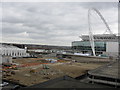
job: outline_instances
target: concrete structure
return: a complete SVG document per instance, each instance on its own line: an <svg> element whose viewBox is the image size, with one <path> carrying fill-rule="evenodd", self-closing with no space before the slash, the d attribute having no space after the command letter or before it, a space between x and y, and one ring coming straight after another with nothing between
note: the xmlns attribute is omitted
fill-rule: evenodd
<svg viewBox="0 0 120 90"><path fill-rule="evenodd" d="M117 42L107 42L106 45L106 51L107 52L103 53L109 56L113 56L117 57L119 54L119 43Z"/></svg>
<svg viewBox="0 0 120 90"><path fill-rule="evenodd" d="M100 67L96 69L92 70L88 72L88 79L93 83L99 83L111 85L116 87L120 87L120 75L119 77L120 74L119 69L120 61L116 61L118 62L113 62L106 65Z"/></svg>
<svg viewBox="0 0 120 90"><path fill-rule="evenodd" d="M93 36L94 38L95 51L96 55L104 54L109 56L118 57L119 55L118 56L119 50L119 46L120 44L118 40L119 38L119 36L117 36L114 34L97 34ZM83 53L88 53L92 54L91 44L90 43L89 39L89 35L82 35L81 38L83 40L79 41L73 41L72 44L72 48L78 50L79 50Z"/></svg>
<svg viewBox="0 0 120 90"><path fill-rule="evenodd" d="M100 57L88 56L84 56L71 54L57 54L57 57L62 58L68 58L68 60L74 60L81 63L108 63L113 61L115 60L112 60L106 57Z"/></svg>
<svg viewBox="0 0 120 90"><path fill-rule="evenodd" d="M96 84L92 85L94 84L88 83L82 83L75 79L71 77L67 76L61 76L63 77L59 77L45 82L33 85L28 87L22 88L21 89L21 90L24 89L30 88L30 89L34 88L34 89L38 88L36 89L45 88L55 88L53 89L58 88L56 89L63 88L75 89L80 88L112 88L112 87L104 85Z"/></svg>

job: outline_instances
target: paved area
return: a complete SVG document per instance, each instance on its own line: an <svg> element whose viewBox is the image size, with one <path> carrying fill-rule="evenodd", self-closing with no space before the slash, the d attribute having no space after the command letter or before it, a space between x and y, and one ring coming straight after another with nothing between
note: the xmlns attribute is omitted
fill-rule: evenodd
<svg viewBox="0 0 120 90"><path fill-rule="evenodd" d="M120 61L118 62L119 61L112 63L111 63L104 66L91 71L88 72L92 75L99 76L109 77L112 78L116 78L120 79L120 74L119 69Z"/></svg>

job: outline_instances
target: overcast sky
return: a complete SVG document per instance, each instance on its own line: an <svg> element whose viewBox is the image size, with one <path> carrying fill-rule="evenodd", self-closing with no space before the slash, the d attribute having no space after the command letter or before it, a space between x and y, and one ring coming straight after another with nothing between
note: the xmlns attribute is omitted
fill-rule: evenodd
<svg viewBox="0 0 120 90"><path fill-rule="evenodd" d="M85 3L79 2L73 2L75 3L70 2L64 3L66 2L59 2L55 3L51 2L50 3L46 2L47 3L39 2L25 2L19 2L15 3L15 2L10 3L6 2L7 3L2 3L2 7L0 9L2 8L2 42L8 42L27 43L32 43L45 45L53 45L70 46L72 41L78 41L80 40L79 36L83 34L88 34L88 9L91 8L95 8L99 10L107 22L110 27L110 28L113 33L117 33L118 31L118 7L117 3L110 2L105 3L105 2L98 3L97 1L96 3L90 2L91 3L83 2ZM104 33L106 29L107 29L98 15L93 11L92 10L91 17L91 21L93 30L92 30L94 34L100 34Z"/></svg>

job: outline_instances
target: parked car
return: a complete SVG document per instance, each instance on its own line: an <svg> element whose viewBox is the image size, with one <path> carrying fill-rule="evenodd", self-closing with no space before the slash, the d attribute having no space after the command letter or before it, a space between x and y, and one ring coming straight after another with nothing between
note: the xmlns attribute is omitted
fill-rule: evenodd
<svg viewBox="0 0 120 90"><path fill-rule="evenodd" d="M4 82L0 84L1 87L7 86L9 83L8 82Z"/></svg>

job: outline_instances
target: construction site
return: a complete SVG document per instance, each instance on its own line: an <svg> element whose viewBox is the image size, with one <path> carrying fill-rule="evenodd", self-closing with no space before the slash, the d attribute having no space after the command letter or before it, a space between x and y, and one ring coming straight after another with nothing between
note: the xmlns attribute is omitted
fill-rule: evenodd
<svg viewBox="0 0 120 90"><path fill-rule="evenodd" d="M3 80L5 80L15 82L25 86L29 86L39 83L47 81L51 79L52 79L62 76L67 75L74 78L78 77L86 73L90 70L94 69L101 66L105 64L106 63L79 63L74 61L76 60L72 60L68 59L66 61L66 58L61 60L56 57L57 58L19 58L13 59L12 64L8 63L3 63L2 67L4 68L2 68L3 74Z"/></svg>
<svg viewBox="0 0 120 90"><path fill-rule="evenodd" d="M51 42L52 40L49 40L49 37L44 41L48 43L48 44L44 45L40 44L34 44L36 43L29 44L25 42L25 44L21 43L0 43L0 74L2 81L0 85L3 89L3 90L7 88L7 90L17 90L27 88L98 88L105 88L115 88L120 87L120 79L118 69L118 67L120 63L119 58L120 60L119 49L120 44L119 40L120 36L112 32L106 21L100 12L95 8L90 8L88 11L88 27L89 31L87 35L80 35L80 40L78 41L70 41L71 45L67 46L63 46L64 44L60 46L60 43L56 44L54 40L55 39L53 36L57 36L55 31L55 35L54 34L50 34L53 39L53 40L57 46L56 46ZM94 34L92 30L92 15L93 13L97 14L102 21L103 24L105 25L106 29L105 33L101 34ZM37 37L41 35L36 42L43 43L39 41L44 35L46 39L47 34L39 34L38 32L38 36L34 35ZM27 39L29 35L30 39L31 38L28 33L30 32L25 31L25 33L20 33L20 35L25 34ZM63 30L62 29L58 27L59 26L58 24L57 28L61 30ZM50 24L51 31L52 29L52 24ZM45 31L48 26L49 26L45 25ZM18 34L16 36L22 37ZM66 41L64 40L63 39L62 43ZM74 19L78 21L78 18ZM20 26L25 26L21 24L20 24ZM65 37L66 39L68 38L69 40L69 37ZM29 34L32 35L33 32ZM66 23L61 22L64 24ZM44 27L44 24L43 26L40 27ZM49 45L48 40L50 43ZM73 36L72 33L71 36ZM62 37L61 34L60 37ZM59 41L59 39L56 40ZM72 21L68 22L69 23Z"/></svg>

